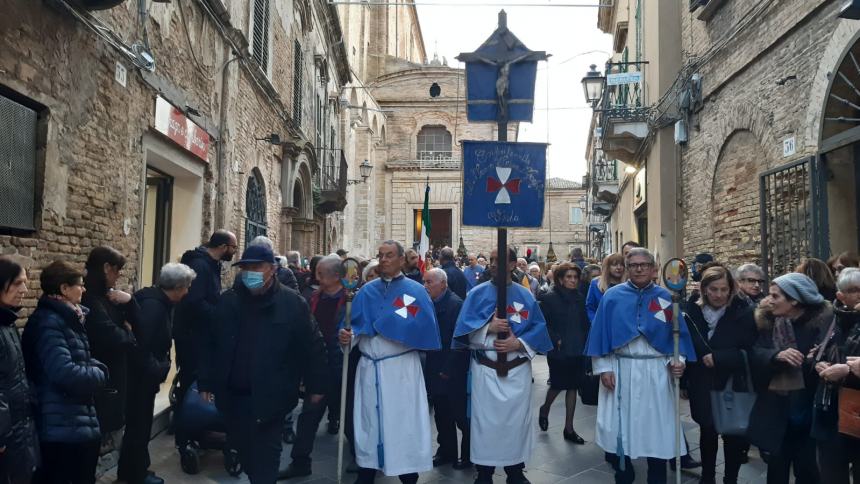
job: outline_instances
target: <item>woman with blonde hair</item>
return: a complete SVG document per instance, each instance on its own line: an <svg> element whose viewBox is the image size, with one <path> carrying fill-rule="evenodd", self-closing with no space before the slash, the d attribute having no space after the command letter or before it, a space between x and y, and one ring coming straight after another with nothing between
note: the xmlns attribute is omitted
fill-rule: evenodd
<svg viewBox="0 0 860 484"><path fill-rule="evenodd" d="M624 257L621 253L614 253L604 258L600 276L592 279L587 292L586 303L586 309L589 321L593 320L604 293L611 287L626 281L626 273Z"/></svg>

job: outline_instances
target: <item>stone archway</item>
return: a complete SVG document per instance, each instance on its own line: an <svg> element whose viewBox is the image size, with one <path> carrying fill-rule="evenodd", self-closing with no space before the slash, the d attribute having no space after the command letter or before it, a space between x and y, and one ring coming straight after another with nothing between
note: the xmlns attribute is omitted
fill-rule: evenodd
<svg viewBox="0 0 860 484"><path fill-rule="evenodd" d="M736 261L738 265L747 262L760 261L760 246L759 179L758 175L766 155L756 135L749 130L737 130L728 137L722 146L715 169L711 189L711 199L714 255L717 261Z"/></svg>

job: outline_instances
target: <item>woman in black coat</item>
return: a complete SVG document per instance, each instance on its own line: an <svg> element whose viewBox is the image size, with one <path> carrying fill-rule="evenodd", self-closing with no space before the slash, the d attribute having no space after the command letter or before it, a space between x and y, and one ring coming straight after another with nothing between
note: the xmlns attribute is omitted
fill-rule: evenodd
<svg viewBox="0 0 860 484"><path fill-rule="evenodd" d="M550 376L550 384L544 404L539 409L539 423L541 430L546 431L548 427L548 416L551 405L560 392L566 391L565 402L566 413L563 434L565 439L578 444L585 444L584 439L577 434L573 427L573 420L576 403L576 392L586 370L589 359L582 354L587 340L590 324L585 307L585 300L578 288L581 269L575 264L566 262L558 266L553 274L554 282L553 289L542 297L539 302L547 323L547 329L555 347L547 354Z"/></svg>
<svg viewBox="0 0 860 484"><path fill-rule="evenodd" d="M135 339L132 329L138 308L137 304L130 294L114 289L126 260L118 251L109 247L96 247L90 252L86 264L86 275L84 279L86 290L82 304L90 310L86 320L87 333L91 344L93 356L107 366L109 380L106 387L96 398L96 405L102 433L106 435L123 427L127 380L128 356L135 344Z"/></svg>
<svg viewBox="0 0 860 484"><path fill-rule="evenodd" d="M38 461L37 439L32 410L33 403L26 375L23 355L16 323L23 298L27 292L27 275L21 265L6 257L0 257L0 484L25 484L29 483Z"/></svg>
<svg viewBox="0 0 860 484"><path fill-rule="evenodd" d="M686 315L698 361L688 363L685 373L692 417L700 426L700 448L702 467L701 484L712 484L716 482L716 464L719 435L714 425L709 392L724 389L731 376L735 390L744 391L747 387L744 352L749 360L757 334L752 308L735 296L736 285L731 273L723 267L715 266L704 271L700 283L701 297L698 302L688 304ZM723 435L725 461L724 484L736 483L747 439L740 436Z"/></svg>
<svg viewBox="0 0 860 484"><path fill-rule="evenodd" d="M753 350L753 363L758 395L750 419L748 434L751 443L769 454L767 483L772 484L787 484L792 467L797 484L819 483L815 441L810 436L815 391L818 379L812 358L807 357L813 348L822 342L833 319L833 309L818 292L816 285L808 276L798 273L789 273L774 279L755 316L759 335Z"/></svg>
<svg viewBox="0 0 860 484"><path fill-rule="evenodd" d="M101 434L94 404L94 396L104 386L106 379L106 366L92 358L84 323L88 310L80 305L84 287L81 272L70 264L62 261L56 261L42 270L40 279L43 295L25 327L22 339L27 375L35 391L38 404L36 417L42 462L34 480L39 483L90 484L95 483L95 472L99 454Z"/></svg>

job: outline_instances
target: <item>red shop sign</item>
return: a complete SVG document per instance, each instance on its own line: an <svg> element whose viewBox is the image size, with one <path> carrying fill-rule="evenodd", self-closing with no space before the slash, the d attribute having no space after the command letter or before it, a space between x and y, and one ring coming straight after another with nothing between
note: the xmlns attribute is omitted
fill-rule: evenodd
<svg viewBox="0 0 860 484"><path fill-rule="evenodd" d="M202 160L208 162L209 134L159 95L156 99L155 124L155 129Z"/></svg>

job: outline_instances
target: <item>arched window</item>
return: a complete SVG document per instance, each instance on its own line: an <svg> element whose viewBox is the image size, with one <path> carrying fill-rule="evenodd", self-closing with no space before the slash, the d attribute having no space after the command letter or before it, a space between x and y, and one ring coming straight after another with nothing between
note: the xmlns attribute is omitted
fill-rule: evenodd
<svg viewBox="0 0 860 484"><path fill-rule="evenodd" d="M452 136L444 126L424 126L418 134L417 141L417 160L448 160L452 158Z"/></svg>
<svg viewBox="0 0 860 484"><path fill-rule="evenodd" d="M256 168L248 179L246 194L246 213L245 244L246 246L256 237L260 235L267 235L266 198L262 180Z"/></svg>

